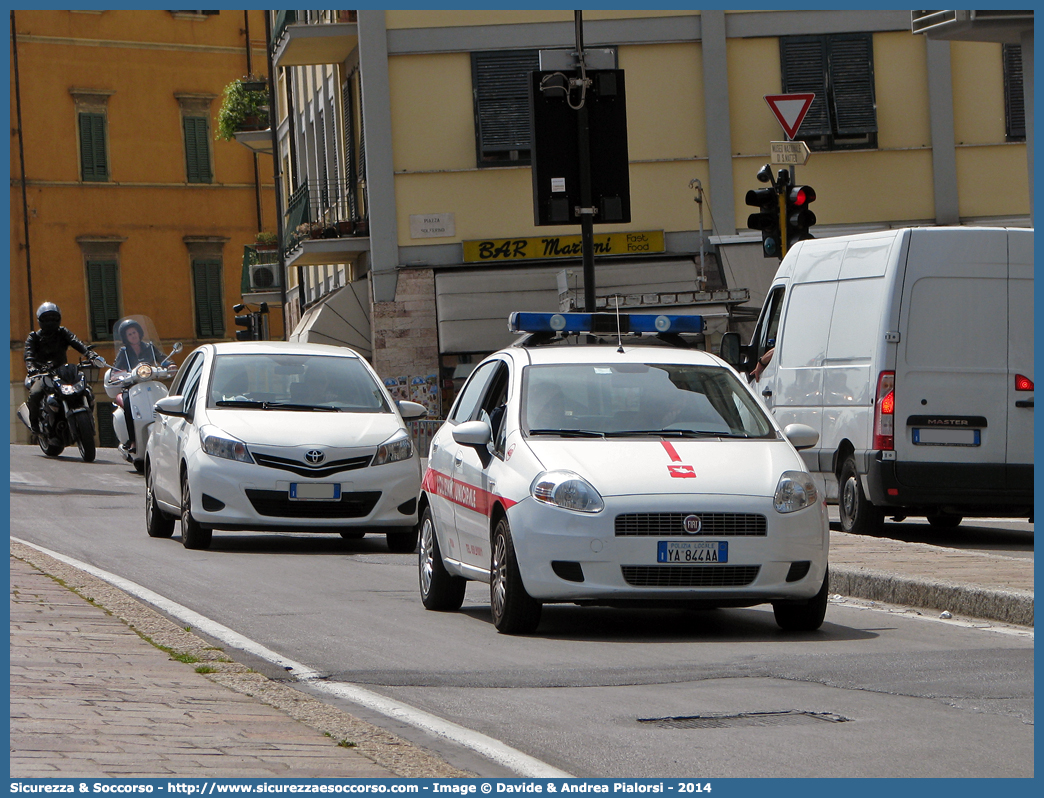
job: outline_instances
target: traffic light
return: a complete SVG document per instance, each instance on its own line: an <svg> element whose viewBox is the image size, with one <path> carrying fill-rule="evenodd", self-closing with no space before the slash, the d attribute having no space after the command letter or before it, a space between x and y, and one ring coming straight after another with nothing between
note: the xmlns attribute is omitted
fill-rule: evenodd
<svg viewBox="0 0 1044 798"><path fill-rule="evenodd" d="M235 316L235 325L243 327L246 329L236 331L235 336L237 340L244 341L258 340L258 317L256 313L249 312L243 315L239 315Z"/></svg>
<svg viewBox="0 0 1044 798"><path fill-rule="evenodd" d="M782 258L781 244L780 211L779 197L775 188L766 187L747 191L745 198L745 204L759 208L761 212L748 215L747 226L751 229L760 230L762 235L763 257L771 257Z"/></svg>
<svg viewBox="0 0 1044 798"><path fill-rule="evenodd" d="M816 198L815 190L807 185L791 186L786 195L786 241L788 249L798 242L812 237L809 231L810 227L816 224L816 216L809 206Z"/></svg>

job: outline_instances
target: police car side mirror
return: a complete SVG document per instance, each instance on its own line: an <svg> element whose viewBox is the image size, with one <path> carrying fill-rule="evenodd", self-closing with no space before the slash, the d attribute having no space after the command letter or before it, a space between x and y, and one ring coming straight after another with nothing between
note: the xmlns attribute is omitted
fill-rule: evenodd
<svg viewBox="0 0 1044 798"><path fill-rule="evenodd" d="M819 440L819 433L813 428L804 424L794 423L786 426L783 431L784 435L792 444L797 450L813 448Z"/></svg>
<svg viewBox="0 0 1044 798"><path fill-rule="evenodd" d="M741 362L741 348L739 334L734 332L728 332L723 334L720 345L719 356L727 363L735 368L739 369Z"/></svg>
<svg viewBox="0 0 1044 798"><path fill-rule="evenodd" d="M408 420L422 418L427 415L427 408L422 404L405 400L397 400L396 405L400 414L404 420Z"/></svg>
<svg viewBox="0 0 1044 798"><path fill-rule="evenodd" d="M460 444L484 449L490 442L492 438L491 428L487 422L479 420L461 423L452 429L452 436L455 441Z"/></svg>
<svg viewBox="0 0 1044 798"><path fill-rule="evenodd" d="M188 418L185 408L185 400L183 396L176 395L174 396L168 396L158 400L154 407L155 412L162 415L184 418Z"/></svg>

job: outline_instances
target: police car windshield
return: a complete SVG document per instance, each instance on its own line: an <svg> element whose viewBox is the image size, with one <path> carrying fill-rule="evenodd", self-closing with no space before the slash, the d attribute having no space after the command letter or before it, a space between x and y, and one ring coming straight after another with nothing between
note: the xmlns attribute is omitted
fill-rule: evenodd
<svg viewBox="0 0 1044 798"><path fill-rule="evenodd" d="M626 363L576 364L530 365L525 371L523 382L523 425L527 434L617 438L630 436L774 438L775 433L762 408L733 374L727 369L711 366Z"/></svg>
<svg viewBox="0 0 1044 798"><path fill-rule="evenodd" d="M363 364L356 358L297 354L252 353L216 356L210 383L209 403L211 407L290 411L317 410L367 413L391 412L382 391Z"/></svg>

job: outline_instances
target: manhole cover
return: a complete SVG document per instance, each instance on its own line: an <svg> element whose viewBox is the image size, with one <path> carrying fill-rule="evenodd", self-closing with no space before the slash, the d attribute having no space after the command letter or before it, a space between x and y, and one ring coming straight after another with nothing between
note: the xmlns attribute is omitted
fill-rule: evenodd
<svg viewBox="0 0 1044 798"><path fill-rule="evenodd" d="M639 718L637 722L662 728L675 729L703 729L793 725L825 722L834 723L846 722L851 719L834 713L817 712L794 710L784 711L750 712L734 714L715 714L656 718Z"/></svg>

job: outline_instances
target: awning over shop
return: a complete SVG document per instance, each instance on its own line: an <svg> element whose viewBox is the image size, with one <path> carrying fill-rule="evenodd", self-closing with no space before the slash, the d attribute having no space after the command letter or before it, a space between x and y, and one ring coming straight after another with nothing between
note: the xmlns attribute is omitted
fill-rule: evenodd
<svg viewBox="0 0 1044 798"><path fill-rule="evenodd" d="M327 295L322 301L306 310L290 337L290 341L324 344L350 347L366 358L372 360L371 328L369 315L368 280L364 279L348 284Z"/></svg>

